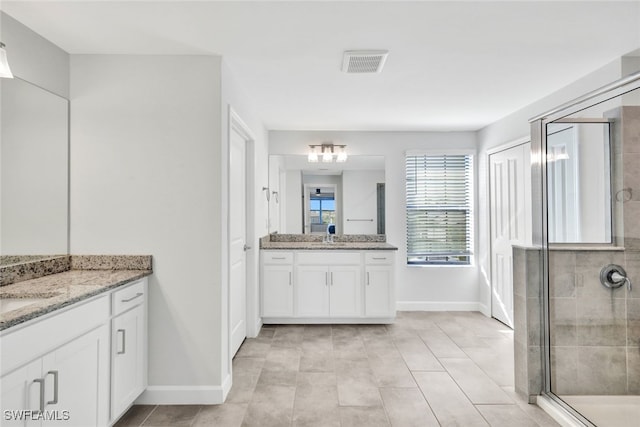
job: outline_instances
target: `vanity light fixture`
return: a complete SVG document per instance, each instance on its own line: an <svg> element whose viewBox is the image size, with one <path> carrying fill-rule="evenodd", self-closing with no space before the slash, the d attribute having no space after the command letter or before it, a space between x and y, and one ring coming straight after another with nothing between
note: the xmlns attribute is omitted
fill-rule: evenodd
<svg viewBox="0 0 640 427"><path fill-rule="evenodd" d="M320 153L322 157L322 162L329 163L334 161L334 155L336 162L346 162L347 158L346 145L335 145L332 143L324 143L320 144L314 145L309 145L310 149L308 156L308 162L314 163L318 162L319 158L318 153L318 149L320 149Z"/></svg>
<svg viewBox="0 0 640 427"><path fill-rule="evenodd" d="M5 44L0 41L0 78L13 78L13 75L10 69L5 48Z"/></svg>

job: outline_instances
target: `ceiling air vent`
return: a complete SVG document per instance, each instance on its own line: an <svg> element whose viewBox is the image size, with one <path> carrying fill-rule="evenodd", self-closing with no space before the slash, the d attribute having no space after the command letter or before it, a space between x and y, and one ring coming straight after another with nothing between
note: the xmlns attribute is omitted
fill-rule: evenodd
<svg viewBox="0 0 640 427"><path fill-rule="evenodd" d="M384 50L359 50L357 51L345 51L343 58L342 71L348 73L380 73L388 56L388 51Z"/></svg>

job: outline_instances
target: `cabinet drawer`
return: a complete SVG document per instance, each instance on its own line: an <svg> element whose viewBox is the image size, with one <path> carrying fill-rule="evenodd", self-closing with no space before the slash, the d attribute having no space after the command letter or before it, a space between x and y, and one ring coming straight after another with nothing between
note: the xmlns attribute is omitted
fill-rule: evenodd
<svg viewBox="0 0 640 427"><path fill-rule="evenodd" d="M141 280L113 293L113 315L116 315L143 303L146 297L146 280Z"/></svg>
<svg viewBox="0 0 640 427"><path fill-rule="evenodd" d="M279 251L263 251L262 254L264 264L293 264L293 252Z"/></svg>
<svg viewBox="0 0 640 427"><path fill-rule="evenodd" d="M384 251L373 251L365 253L365 264L392 264L394 259L394 255L392 252Z"/></svg>
<svg viewBox="0 0 640 427"><path fill-rule="evenodd" d="M361 265L361 254L358 252L337 252L333 250L329 251L324 251L310 250L308 251L302 251L297 254L297 263L303 265L323 265L327 266L340 265Z"/></svg>

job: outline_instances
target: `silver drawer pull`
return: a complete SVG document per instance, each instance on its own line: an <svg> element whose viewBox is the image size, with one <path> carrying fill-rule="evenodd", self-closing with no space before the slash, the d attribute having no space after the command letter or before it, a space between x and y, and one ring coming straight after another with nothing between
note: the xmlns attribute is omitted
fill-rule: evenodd
<svg viewBox="0 0 640 427"><path fill-rule="evenodd" d="M126 350L126 330L124 329L119 329L117 330L117 334L123 333L122 334L122 340L121 338L122 349L121 351L117 351L117 354L125 354Z"/></svg>
<svg viewBox="0 0 640 427"><path fill-rule="evenodd" d="M388 258L384 257L372 257L373 260L385 260Z"/></svg>
<svg viewBox="0 0 640 427"><path fill-rule="evenodd" d="M44 398L45 400L45 381L44 377L39 379L34 379L33 381L34 383L38 383L40 388L39 393L39 410L35 411L33 411L37 414L42 414L44 411L45 403Z"/></svg>
<svg viewBox="0 0 640 427"><path fill-rule="evenodd" d="M47 371L47 375L53 375L54 377L54 393L53 400L47 402L47 404L57 404L58 402L58 395L59 387L58 376L58 372L57 370Z"/></svg>
<svg viewBox="0 0 640 427"><path fill-rule="evenodd" d="M273 257L270 259L277 260L284 260L287 258L285 257Z"/></svg>
<svg viewBox="0 0 640 427"><path fill-rule="evenodd" d="M140 292L134 296L130 298L126 299L123 299L120 301L124 303L129 302L144 295L144 293L140 293Z"/></svg>
<svg viewBox="0 0 640 427"><path fill-rule="evenodd" d="M368 287L370 284L370 274L368 271L366 274L366 281Z"/></svg>

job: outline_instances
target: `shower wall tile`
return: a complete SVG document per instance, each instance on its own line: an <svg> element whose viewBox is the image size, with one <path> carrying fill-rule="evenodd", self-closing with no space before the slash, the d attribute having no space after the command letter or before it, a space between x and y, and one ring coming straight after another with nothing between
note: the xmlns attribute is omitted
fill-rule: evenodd
<svg viewBox="0 0 640 427"><path fill-rule="evenodd" d="M576 316L577 310L576 298L550 298L549 314L550 320L550 338L552 346L575 346L578 344L577 337L577 320Z"/></svg>
<svg viewBox="0 0 640 427"><path fill-rule="evenodd" d="M628 250L624 252L626 257L625 262L625 269L630 280L632 284L632 292L627 291L627 298L640 298L640 251L636 250Z"/></svg>
<svg viewBox="0 0 640 427"><path fill-rule="evenodd" d="M528 332L527 334L516 332L515 331L528 331L527 319L527 315L526 298L523 296L514 294L513 301L514 301L514 342L526 346L529 341L528 336Z"/></svg>
<svg viewBox="0 0 640 427"><path fill-rule="evenodd" d="M553 346L551 349L551 388L553 392L559 395L573 395L580 394L580 390L578 386L578 348L574 346L568 347L563 347Z"/></svg>
<svg viewBox="0 0 640 427"><path fill-rule="evenodd" d="M627 347L627 380L628 394L640 394L640 347Z"/></svg>
<svg viewBox="0 0 640 427"><path fill-rule="evenodd" d="M512 247L512 258L513 268L512 272L513 282L513 289L514 297L517 296L526 297L526 255L525 251L521 248L517 247Z"/></svg>
<svg viewBox="0 0 640 427"><path fill-rule="evenodd" d="M538 305L542 297L542 278L541 274L542 256L542 250L534 248L530 248L526 250L526 259L527 297L531 299L532 298L539 300Z"/></svg>
<svg viewBox="0 0 640 427"><path fill-rule="evenodd" d="M577 333L578 345L587 346L626 346L626 301L623 299L613 298L607 301L603 299L582 299L577 306Z"/></svg>
<svg viewBox="0 0 640 427"><path fill-rule="evenodd" d="M551 250L549 253L549 293L550 297L576 297L576 256L575 252L569 251L561 251Z"/></svg>
<svg viewBox="0 0 640 427"><path fill-rule="evenodd" d="M627 390L626 347L579 347L578 354L578 386L581 394L624 395Z"/></svg>
<svg viewBox="0 0 640 427"><path fill-rule="evenodd" d="M617 264L624 267L625 256L623 251L605 251L576 251L576 277L577 295L579 299L586 298L602 298L603 300L611 298L625 298L625 290L621 288L612 290L603 286L600 281L600 272L603 267L609 264Z"/></svg>
<svg viewBox="0 0 640 427"><path fill-rule="evenodd" d="M624 243L626 249L640 249L640 201L636 201L636 193L640 192L640 188L635 187L634 196L634 200L623 203L624 209L624 230L625 236Z"/></svg>
<svg viewBox="0 0 640 427"><path fill-rule="evenodd" d="M637 298L633 299L627 299L627 345L630 347L640 347L640 299Z"/></svg>
<svg viewBox="0 0 640 427"><path fill-rule="evenodd" d="M630 153L640 153L640 106L624 106L622 114L623 136L623 151L625 154Z"/></svg>

